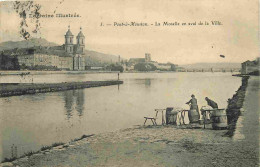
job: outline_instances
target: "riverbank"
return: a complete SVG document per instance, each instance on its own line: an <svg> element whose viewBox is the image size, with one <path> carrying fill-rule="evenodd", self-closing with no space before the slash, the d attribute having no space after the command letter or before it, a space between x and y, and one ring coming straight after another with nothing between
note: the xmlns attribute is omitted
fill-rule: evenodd
<svg viewBox="0 0 260 167"><path fill-rule="evenodd" d="M118 166L126 167L141 166L195 166L242 166L254 166L258 163L257 156L246 148L246 144L244 145L239 142L233 142L231 138L226 137L222 137L226 131L216 131L208 129L188 129L181 127L164 126L164 127L159 126L155 127L150 126L146 127L142 127L127 129L115 132L106 133L85 138L62 145L28 156L16 160L10 163L4 163L7 165L12 166L26 167L33 166L37 167L50 166Z"/></svg>
<svg viewBox="0 0 260 167"><path fill-rule="evenodd" d="M230 137L224 137L228 130L217 131L209 129L193 129L188 125L186 126L153 126L132 128L109 133L105 133L88 137L39 152L36 154L29 155L5 165L32 166L130 166L216 166L258 166L258 145L257 141L248 145L248 141L241 140L237 141ZM249 112L257 115L258 111L258 106L257 98L259 86L259 80L254 80L253 84L249 78L247 92L244 100L252 103L244 106L245 112ZM247 108L255 105L254 109ZM257 130L250 133L257 133Z"/></svg>
<svg viewBox="0 0 260 167"><path fill-rule="evenodd" d="M241 76L242 78L242 85L241 85L233 96L232 98L228 99L228 106L226 110L228 122L228 130L229 130L226 135L233 136L233 134L236 128L236 124L239 117L244 110L243 107L246 91L246 90L248 86L248 81L250 76Z"/></svg>
<svg viewBox="0 0 260 167"><path fill-rule="evenodd" d="M72 82L54 83L34 84L30 83L14 84L0 84L0 97L16 96L21 95L30 94L41 93L54 92L68 90L78 89L95 87L106 86L122 84L123 82L124 81L117 80L113 80L111 81L96 81L76 82Z"/></svg>
<svg viewBox="0 0 260 167"><path fill-rule="evenodd" d="M3 75L1 76L10 75L40 75L57 74L84 74L101 73L120 73L120 71L0 71L0 76Z"/></svg>

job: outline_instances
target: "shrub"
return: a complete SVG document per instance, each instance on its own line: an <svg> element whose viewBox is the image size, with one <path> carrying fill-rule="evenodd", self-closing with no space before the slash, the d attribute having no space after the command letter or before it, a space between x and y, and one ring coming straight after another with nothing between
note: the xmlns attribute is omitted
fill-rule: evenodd
<svg viewBox="0 0 260 167"><path fill-rule="evenodd" d="M153 71L157 70L156 66L150 63L139 63L135 65L134 68L135 70L140 71Z"/></svg>

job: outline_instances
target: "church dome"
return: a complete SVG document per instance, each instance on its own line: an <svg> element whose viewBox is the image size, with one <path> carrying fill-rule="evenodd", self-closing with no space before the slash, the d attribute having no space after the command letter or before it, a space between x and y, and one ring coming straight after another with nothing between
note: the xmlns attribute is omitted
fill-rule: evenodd
<svg viewBox="0 0 260 167"><path fill-rule="evenodd" d="M66 31L66 36L73 36L72 32L71 32L69 28L67 32Z"/></svg>
<svg viewBox="0 0 260 167"><path fill-rule="evenodd" d="M85 37L82 32L81 30L83 29L80 27L80 31L77 36L78 37Z"/></svg>
<svg viewBox="0 0 260 167"><path fill-rule="evenodd" d="M80 31L77 36L80 37L85 37L81 31Z"/></svg>
<svg viewBox="0 0 260 167"><path fill-rule="evenodd" d="M65 36L73 36L72 32L70 30L70 24L68 27L68 31L67 31Z"/></svg>

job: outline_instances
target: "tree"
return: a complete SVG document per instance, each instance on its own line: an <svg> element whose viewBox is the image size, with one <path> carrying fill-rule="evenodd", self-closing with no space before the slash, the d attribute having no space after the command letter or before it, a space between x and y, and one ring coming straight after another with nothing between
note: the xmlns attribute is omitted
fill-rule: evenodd
<svg viewBox="0 0 260 167"><path fill-rule="evenodd" d="M37 4L33 1L23 1L25 2L19 1L14 1L13 3L13 7L17 14L19 14L21 20L20 21L20 32L19 32L21 36L22 37L26 40L30 38L31 37L31 33L35 33L39 32L40 28L41 28L39 19L41 15L40 14L41 5L39 4ZM33 29L30 33L29 29Z"/></svg>
<svg viewBox="0 0 260 167"><path fill-rule="evenodd" d="M123 66L119 65L112 64L106 68L109 70L114 71L118 71L123 72L124 70Z"/></svg>
<svg viewBox="0 0 260 167"><path fill-rule="evenodd" d="M20 68L19 63L17 57L17 56L4 55L2 52L1 56L0 69L5 70L19 70Z"/></svg>
<svg viewBox="0 0 260 167"><path fill-rule="evenodd" d="M20 69L26 69L28 67L23 63L20 67Z"/></svg>
<svg viewBox="0 0 260 167"><path fill-rule="evenodd" d="M12 58L12 61L14 70L20 70L20 67L17 56L16 56Z"/></svg>
<svg viewBox="0 0 260 167"><path fill-rule="evenodd" d="M156 66L154 64L148 63L139 63L135 65L134 68L135 70L140 71L153 71L157 70Z"/></svg>

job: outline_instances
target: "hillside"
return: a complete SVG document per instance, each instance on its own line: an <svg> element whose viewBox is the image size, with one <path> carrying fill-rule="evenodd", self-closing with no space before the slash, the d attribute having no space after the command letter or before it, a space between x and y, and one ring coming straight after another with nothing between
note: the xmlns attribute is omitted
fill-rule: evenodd
<svg viewBox="0 0 260 167"><path fill-rule="evenodd" d="M93 60L94 61L104 63L111 63L111 62L113 63L118 62L118 56L106 54L94 51L89 50L85 50L85 53L87 57L88 60L89 58Z"/></svg>
<svg viewBox="0 0 260 167"><path fill-rule="evenodd" d="M217 69L234 69L241 68L241 63L195 63L195 64L179 65L179 67L182 67L186 69L212 69L210 68Z"/></svg>
<svg viewBox="0 0 260 167"><path fill-rule="evenodd" d="M51 42L49 42L45 39L41 38L32 38L32 39L20 41L9 41L1 43L0 44L0 51L5 50L17 48L27 48L37 46L57 46L59 45Z"/></svg>
<svg viewBox="0 0 260 167"><path fill-rule="evenodd" d="M58 46L60 45L50 42L43 38L32 38L32 39L20 41L9 41L1 43L0 44L0 51L13 49L16 48L20 49L21 48L27 48L39 46L47 47L47 46L51 47ZM110 63L114 63L118 61L118 56L102 53L96 51L86 50L85 49L86 60L91 64Z"/></svg>

